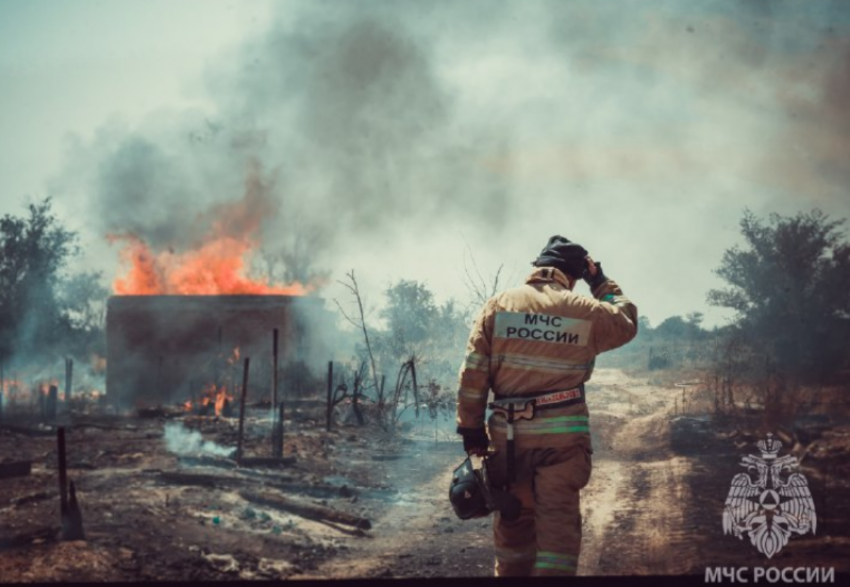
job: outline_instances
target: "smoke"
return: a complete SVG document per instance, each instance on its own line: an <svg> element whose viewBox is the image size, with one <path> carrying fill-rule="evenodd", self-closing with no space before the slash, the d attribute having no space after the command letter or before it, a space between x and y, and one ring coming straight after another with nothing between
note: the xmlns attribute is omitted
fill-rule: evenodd
<svg viewBox="0 0 850 587"><path fill-rule="evenodd" d="M255 267L278 279L306 280L356 267L366 289L377 288L391 265L395 277L427 281L441 297L461 297L463 238L469 239L485 274L499 266L524 267L551 234L562 233L585 244L654 321L702 308L705 292L718 284L711 271L734 240L742 208L787 213L816 204L831 214L846 215L850 134L846 113L850 56L847 11L837 2L715 1L700 4L531 0L501 4L496 11L489 2L369 2L294 1L283 4L264 32L213 58L203 77L207 110L153 113L135 128L113 121L76 147L67 176L81 180L89 200L85 210L96 233L133 233L156 249L181 252L202 242L210 227L210 211L242 199L249 170L257 169L271 203L259 230L262 249ZM648 258L658 267L674 268L687 294L648 278Z"/></svg>
<svg viewBox="0 0 850 587"><path fill-rule="evenodd" d="M285 276L303 280L328 264L323 256L347 241L395 231L410 232L439 221L489 221L498 229L510 211L507 176L491 174L484 163L508 150L508 129L470 125L458 117L452 93L435 69L435 56L410 19L414 5L373 3L354 8L341 3L323 3L320 11L312 3L288 4L287 15L297 6L298 19L279 17L260 38L251 39L207 72L207 87L215 108L206 114L158 112L132 130L113 122L74 155L74 173L85 175L93 229L102 234L131 234L157 250L182 251L198 245L209 229L210 211L242 198L244 178L253 168L270 185L267 194L274 205L263 217L261 237L264 252L294 268Z"/></svg>
<svg viewBox="0 0 850 587"><path fill-rule="evenodd" d="M172 453L179 455L185 455L203 453L218 456L229 457L234 450L220 446L213 442L204 440L200 432L196 430L187 430L182 424L174 423L167 423L164 428L164 437L167 450Z"/></svg>

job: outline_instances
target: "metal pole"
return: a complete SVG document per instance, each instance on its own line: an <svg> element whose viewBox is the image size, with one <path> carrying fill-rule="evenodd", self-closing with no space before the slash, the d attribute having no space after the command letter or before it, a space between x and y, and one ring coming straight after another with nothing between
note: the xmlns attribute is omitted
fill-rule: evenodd
<svg viewBox="0 0 850 587"><path fill-rule="evenodd" d="M243 377L243 381L241 393L240 410L240 416L238 434L238 441L236 459L238 463L242 457L242 451L244 431L244 424L245 408L247 392L248 382L249 364L250 358L246 357L244 361Z"/></svg>

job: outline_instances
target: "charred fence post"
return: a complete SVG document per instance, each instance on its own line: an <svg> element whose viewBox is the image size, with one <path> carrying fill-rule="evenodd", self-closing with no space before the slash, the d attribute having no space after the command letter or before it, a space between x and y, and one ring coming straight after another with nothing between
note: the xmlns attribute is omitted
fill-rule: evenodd
<svg viewBox="0 0 850 587"><path fill-rule="evenodd" d="M221 389L222 382L221 379L221 364L223 357L223 329L219 325L217 338L218 346L218 350L214 362L214 381L216 392Z"/></svg>
<svg viewBox="0 0 850 587"><path fill-rule="evenodd" d="M70 484L70 500L68 494L68 487L66 457L65 432L64 426L57 429L59 482L60 497L61 533L61 540L85 540L82 522L82 517L76 495L76 489L72 480Z"/></svg>
<svg viewBox="0 0 850 587"><path fill-rule="evenodd" d="M282 456L283 428L283 404L282 397L278 408L278 371L279 347L278 343L279 337L279 332L278 328L273 328L273 380L272 419L273 423L272 440L272 455L278 458Z"/></svg>
<svg viewBox="0 0 850 587"><path fill-rule="evenodd" d="M38 412L42 423L45 423L47 419L47 415L46 396L44 392L43 383L36 383L34 380L31 389L34 390L38 389L37 400Z"/></svg>
<svg viewBox="0 0 850 587"><path fill-rule="evenodd" d="M68 508L67 483L66 452L65 454L65 431L64 427L59 427L57 431L58 451L58 467L59 479L60 501L60 509L63 521Z"/></svg>
<svg viewBox="0 0 850 587"><path fill-rule="evenodd" d="M65 360L66 367L65 390L64 398L65 404L69 406L72 398L72 389L73 367L73 359L69 357Z"/></svg>
<svg viewBox="0 0 850 587"><path fill-rule="evenodd" d="M284 405L281 401L279 408L278 420L279 424L279 430L278 434L279 438L279 442L277 446L277 452L274 456L277 458L283 458L283 429L284 409Z"/></svg>
<svg viewBox="0 0 850 587"><path fill-rule="evenodd" d="M238 434L238 440L236 458L237 463L241 460L243 452L244 424L245 409L248 383L249 364L250 358L246 357L244 361L242 391L241 389L240 412Z"/></svg>
<svg viewBox="0 0 850 587"><path fill-rule="evenodd" d="M73 480L69 480L68 525L68 530L64 536L64 540L85 540L85 536L83 528L82 517L76 494L76 488Z"/></svg>
<svg viewBox="0 0 850 587"><path fill-rule="evenodd" d="M196 393L197 391L197 381L193 378L190 382L190 395L189 393L190 401L190 407L187 411L190 415L196 411L198 406Z"/></svg>
<svg viewBox="0 0 850 587"><path fill-rule="evenodd" d="M326 431L330 431L331 427L331 417L333 406L333 361L328 361L327 388L327 395L326 418Z"/></svg>
<svg viewBox="0 0 850 587"><path fill-rule="evenodd" d="M57 415L58 393L58 389L56 385L50 385L49 388L46 404L46 419L51 422L55 422Z"/></svg>

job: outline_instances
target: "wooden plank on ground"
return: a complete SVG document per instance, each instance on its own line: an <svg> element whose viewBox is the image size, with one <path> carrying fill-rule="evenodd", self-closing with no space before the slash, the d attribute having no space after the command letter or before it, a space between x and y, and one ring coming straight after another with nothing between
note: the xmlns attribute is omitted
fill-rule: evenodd
<svg viewBox="0 0 850 587"><path fill-rule="evenodd" d="M229 469L232 469L236 468L237 464L235 460L223 457L200 455L198 456L183 456L179 457L178 461L181 465L192 466L206 466Z"/></svg>
<svg viewBox="0 0 850 587"><path fill-rule="evenodd" d="M327 507L289 498L278 492L268 491L256 492L258 491L243 490L238 493L246 501L272 508L293 513L312 520L327 521L343 524L366 530L372 528L369 520Z"/></svg>
<svg viewBox="0 0 850 587"><path fill-rule="evenodd" d="M279 458L275 457L244 457L239 461L240 467L283 467L293 465L296 461L296 457L283 457Z"/></svg>

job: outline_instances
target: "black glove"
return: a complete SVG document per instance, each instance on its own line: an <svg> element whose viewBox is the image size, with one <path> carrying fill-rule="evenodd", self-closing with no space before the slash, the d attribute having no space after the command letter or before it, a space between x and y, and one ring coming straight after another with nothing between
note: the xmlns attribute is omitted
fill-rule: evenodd
<svg viewBox="0 0 850 587"><path fill-rule="evenodd" d="M458 433L462 434L464 451L468 453L474 449L479 449L486 451L489 445L489 440L484 428L479 428L475 429L458 429Z"/></svg>
<svg viewBox="0 0 850 587"><path fill-rule="evenodd" d="M594 289L609 279L604 275L601 265L601 262L595 262L597 272L595 276L591 276L588 269L586 268L582 276L583 280L588 284L592 291Z"/></svg>

